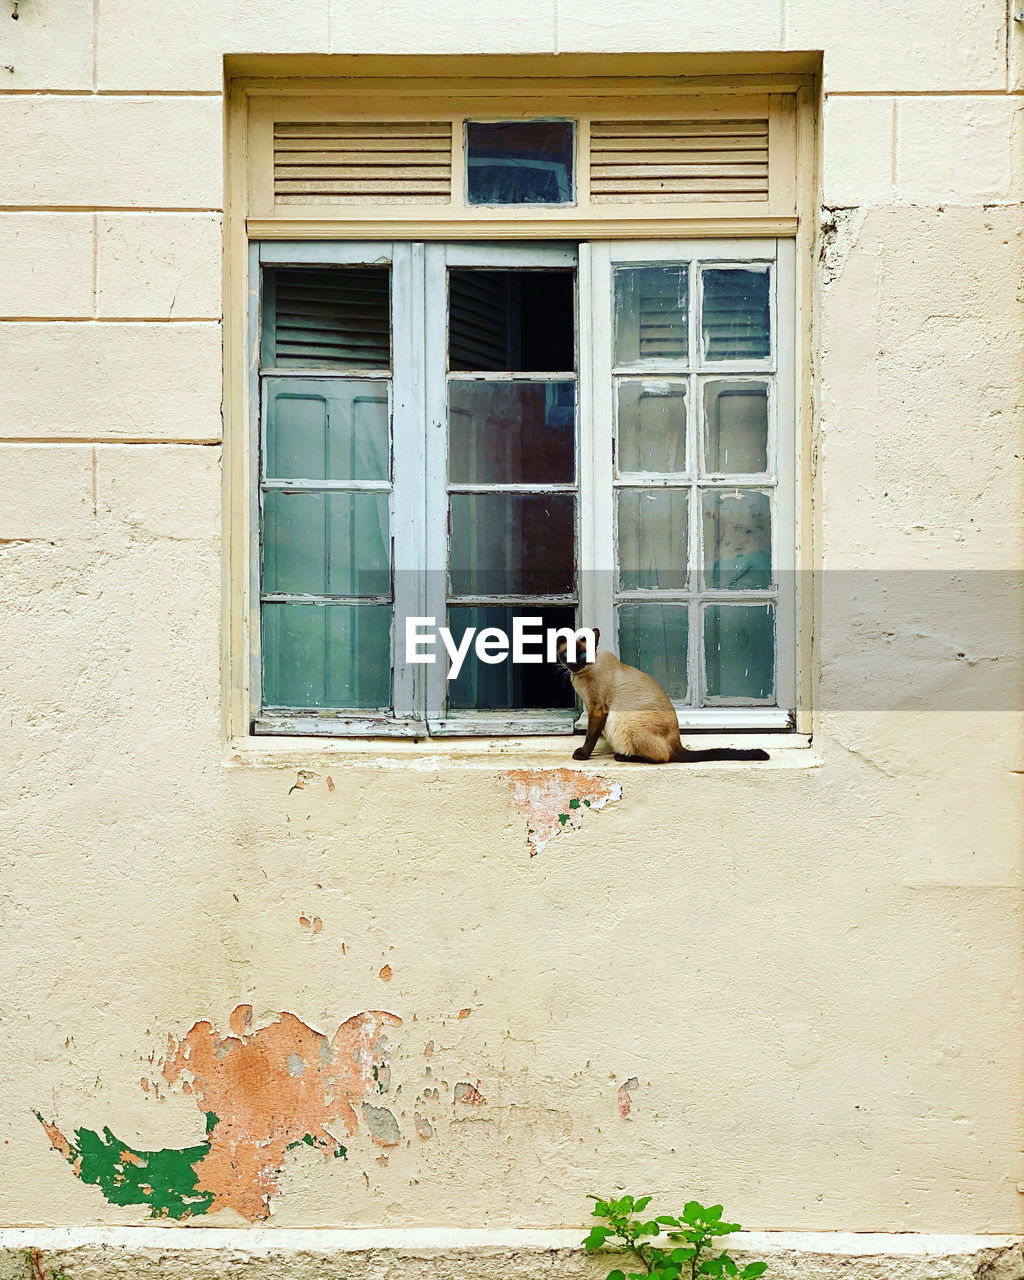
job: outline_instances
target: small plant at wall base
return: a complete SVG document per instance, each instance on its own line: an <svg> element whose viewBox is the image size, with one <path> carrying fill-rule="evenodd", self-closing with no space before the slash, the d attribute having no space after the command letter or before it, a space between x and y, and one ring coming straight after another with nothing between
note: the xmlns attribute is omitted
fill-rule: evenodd
<svg viewBox="0 0 1024 1280"><path fill-rule="evenodd" d="M596 1203L591 1215L603 1221L593 1227L583 1243L588 1252L595 1252L607 1244L629 1253L640 1263L642 1270L626 1272L616 1268L608 1273L606 1280L645 1280L649 1276L661 1280L697 1280L698 1275L718 1280L728 1277L737 1280L757 1280L767 1269L767 1262L755 1261L740 1267L726 1251L712 1253L713 1243L717 1238L739 1231L741 1225L722 1221L722 1205L706 1207L695 1201L687 1202L680 1216L662 1215L649 1219L643 1216L653 1196L636 1197L626 1195L616 1200L590 1196ZM656 1247L651 1240L664 1234L670 1242L682 1242L671 1248Z"/></svg>

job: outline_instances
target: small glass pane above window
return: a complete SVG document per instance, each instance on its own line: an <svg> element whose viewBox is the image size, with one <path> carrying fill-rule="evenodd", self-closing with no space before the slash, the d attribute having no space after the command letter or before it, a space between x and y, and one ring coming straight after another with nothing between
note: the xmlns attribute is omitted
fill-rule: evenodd
<svg viewBox="0 0 1024 1280"><path fill-rule="evenodd" d="M770 588L772 582L770 498L766 492L729 489L705 489L702 494L703 510L704 565L707 586L713 589L762 590Z"/></svg>
<svg viewBox="0 0 1024 1280"><path fill-rule="evenodd" d="M766 472L768 464L768 384L749 381L716 381L704 384L705 435L705 469L711 474L749 474Z"/></svg>
<svg viewBox="0 0 1024 1280"><path fill-rule="evenodd" d="M687 701L687 652L689 608L686 604L663 603L659 601L627 601L618 606L618 635L619 657L625 663L637 667L657 680L674 701Z"/></svg>
<svg viewBox="0 0 1024 1280"><path fill-rule="evenodd" d="M704 613L704 652L707 692L710 698L763 701L774 699L775 637L775 605L771 603L745 605L715 604L707 606Z"/></svg>
<svg viewBox="0 0 1024 1280"><path fill-rule="evenodd" d="M688 353L688 268L686 263L662 266L619 267L615 271L614 310L615 322L614 361L616 365L626 365L651 360L685 361Z"/></svg>
<svg viewBox="0 0 1024 1280"><path fill-rule="evenodd" d="M266 602L262 607L263 699L267 707L297 709L339 708L344 709L386 709L391 701L391 607L386 605L319 604Z"/></svg>
<svg viewBox="0 0 1024 1280"><path fill-rule="evenodd" d="M491 484L517 484L573 483L575 478L575 382L492 382L482 381L452 381L449 385L449 474L452 483Z"/></svg>
<svg viewBox="0 0 1024 1280"><path fill-rule="evenodd" d="M332 379L267 379L267 404L265 478L341 481L386 480L390 474L388 382Z"/></svg>
<svg viewBox="0 0 1024 1280"><path fill-rule="evenodd" d="M449 367L450 371L489 372L570 372L576 368L574 273L570 270L508 270L450 269L449 274Z"/></svg>
<svg viewBox="0 0 1024 1280"><path fill-rule="evenodd" d="M769 270L707 268L702 271L703 292L702 309L703 351L707 360L747 360L767 358L771 355Z"/></svg>
<svg viewBox="0 0 1024 1280"><path fill-rule="evenodd" d="M466 122L467 197L470 205L567 204L574 200L573 169L574 125L572 121L535 120L507 122Z"/></svg>
<svg viewBox="0 0 1024 1280"><path fill-rule="evenodd" d="M264 272L262 366L273 368L389 369L390 365L390 267L265 268Z"/></svg>
<svg viewBox="0 0 1024 1280"><path fill-rule="evenodd" d="M681 473L686 471L687 384L681 380L630 379L619 379L617 391L617 464L619 472Z"/></svg>
<svg viewBox="0 0 1024 1280"><path fill-rule="evenodd" d="M688 527L689 495L687 489L623 489L618 489L618 557L620 590L650 589L679 590L687 587Z"/></svg>

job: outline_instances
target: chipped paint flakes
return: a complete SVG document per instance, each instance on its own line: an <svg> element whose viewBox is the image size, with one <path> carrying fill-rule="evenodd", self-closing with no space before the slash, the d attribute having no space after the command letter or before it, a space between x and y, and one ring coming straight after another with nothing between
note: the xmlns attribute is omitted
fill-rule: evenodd
<svg viewBox="0 0 1024 1280"><path fill-rule="evenodd" d="M389 964L385 964L380 970L378 975L381 980L385 982L389 982L393 976L393 972Z"/></svg>
<svg viewBox="0 0 1024 1280"><path fill-rule="evenodd" d="M628 1079L618 1090L617 1096L619 1113L622 1118L628 1118L632 1105L631 1091L639 1087L638 1077L634 1076Z"/></svg>
<svg viewBox="0 0 1024 1280"><path fill-rule="evenodd" d="M300 926L311 931L314 935L318 934L322 931L323 925L322 919L318 916L308 916L304 914L299 917Z"/></svg>
<svg viewBox="0 0 1024 1280"><path fill-rule="evenodd" d="M414 1124L416 1132L421 1139L428 1139L434 1136L435 1130L429 1119L418 1112L414 1112Z"/></svg>
<svg viewBox="0 0 1024 1280"><path fill-rule="evenodd" d="M398 1146L401 1140L401 1135L397 1120L390 1110L364 1102L362 1106L362 1112L372 1141L378 1145L385 1147Z"/></svg>
<svg viewBox="0 0 1024 1280"><path fill-rule="evenodd" d="M484 1104L486 1100L477 1087L468 1082L459 1082L454 1086L453 1095L453 1102L472 1105L479 1105Z"/></svg>
<svg viewBox="0 0 1024 1280"><path fill-rule="evenodd" d="M578 829L586 810L601 810L606 804L622 799L622 784L591 773L565 768L555 769L518 769L504 772L500 776L508 785L514 807L526 818L527 838L531 856L538 854L554 836L567 829Z"/></svg>
<svg viewBox="0 0 1024 1280"><path fill-rule="evenodd" d="M399 1016L383 1011L362 1012L343 1023L330 1040L286 1011L268 1025L254 1031L251 1006L238 1006L229 1020L230 1034L222 1038L208 1021L197 1022L179 1043L169 1036L163 1078L190 1093L206 1116L207 1141L182 1150L136 1151L105 1129L102 1136L78 1129L74 1144L39 1116L52 1144L85 1182L95 1183L113 1204L149 1204L153 1216L185 1217L231 1207L251 1221L268 1218L288 1150L302 1142L335 1157L345 1157L346 1149L326 1127L339 1119L351 1135L359 1127L356 1105L387 1090L391 1079L385 1028L402 1025ZM385 1146L380 1136L398 1131L397 1121L384 1107L362 1112L374 1140Z"/></svg>

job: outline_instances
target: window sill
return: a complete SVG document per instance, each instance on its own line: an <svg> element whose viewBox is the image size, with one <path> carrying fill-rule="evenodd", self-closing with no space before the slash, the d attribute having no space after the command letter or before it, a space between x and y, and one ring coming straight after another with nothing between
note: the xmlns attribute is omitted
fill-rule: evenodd
<svg viewBox="0 0 1024 1280"><path fill-rule="evenodd" d="M670 771L800 768L816 767L822 763L809 735L792 732L760 733L744 732L682 732L684 746L699 750L714 748L763 749L769 753L768 761L722 761L683 763L658 766L614 761L612 753L601 745L588 761L573 761L572 752L581 740L564 736L509 738L452 738L423 740L285 737L241 737L228 740L224 767L299 769L338 767L364 767L388 769L431 770L441 767L487 770L498 768L566 768L602 773L654 769L662 774Z"/></svg>

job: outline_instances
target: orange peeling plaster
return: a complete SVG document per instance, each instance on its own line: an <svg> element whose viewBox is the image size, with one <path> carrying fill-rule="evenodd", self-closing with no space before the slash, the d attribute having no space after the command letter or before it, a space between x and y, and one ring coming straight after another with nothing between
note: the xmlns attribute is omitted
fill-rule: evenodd
<svg viewBox="0 0 1024 1280"><path fill-rule="evenodd" d="M601 809L607 804L622 799L622 784L594 774L566 768L555 769L520 769L506 771L499 776L509 785L513 806L526 818L528 843L531 856L538 854L553 837L568 828L578 829L585 811Z"/></svg>
<svg viewBox="0 0 1024 1280"><path fill-rule="evenodd" d="M219 1118L210 1135L210 1150L197 1167L197 1190L212 1193L211 1211L231 1207L251 1221L267 1218L288 1148L310 1134L317 1148L338 1155L343 1148L325 1126L340 1119L350 1135L358 1128L356 1105L378 1094L377 1077L387 1068L386 1026L401 1026L401 1018L384 1010L361 1013L343 1023L330 1041L289 1012L281 1013L273 1024L253 1031L251 1006L239 1006L230 1018L231 1035L221 1038L209 1021L197 1022L179 1044L171 1040L162 1075L172 1083L187 1075L202 1110Z"/></svg>

